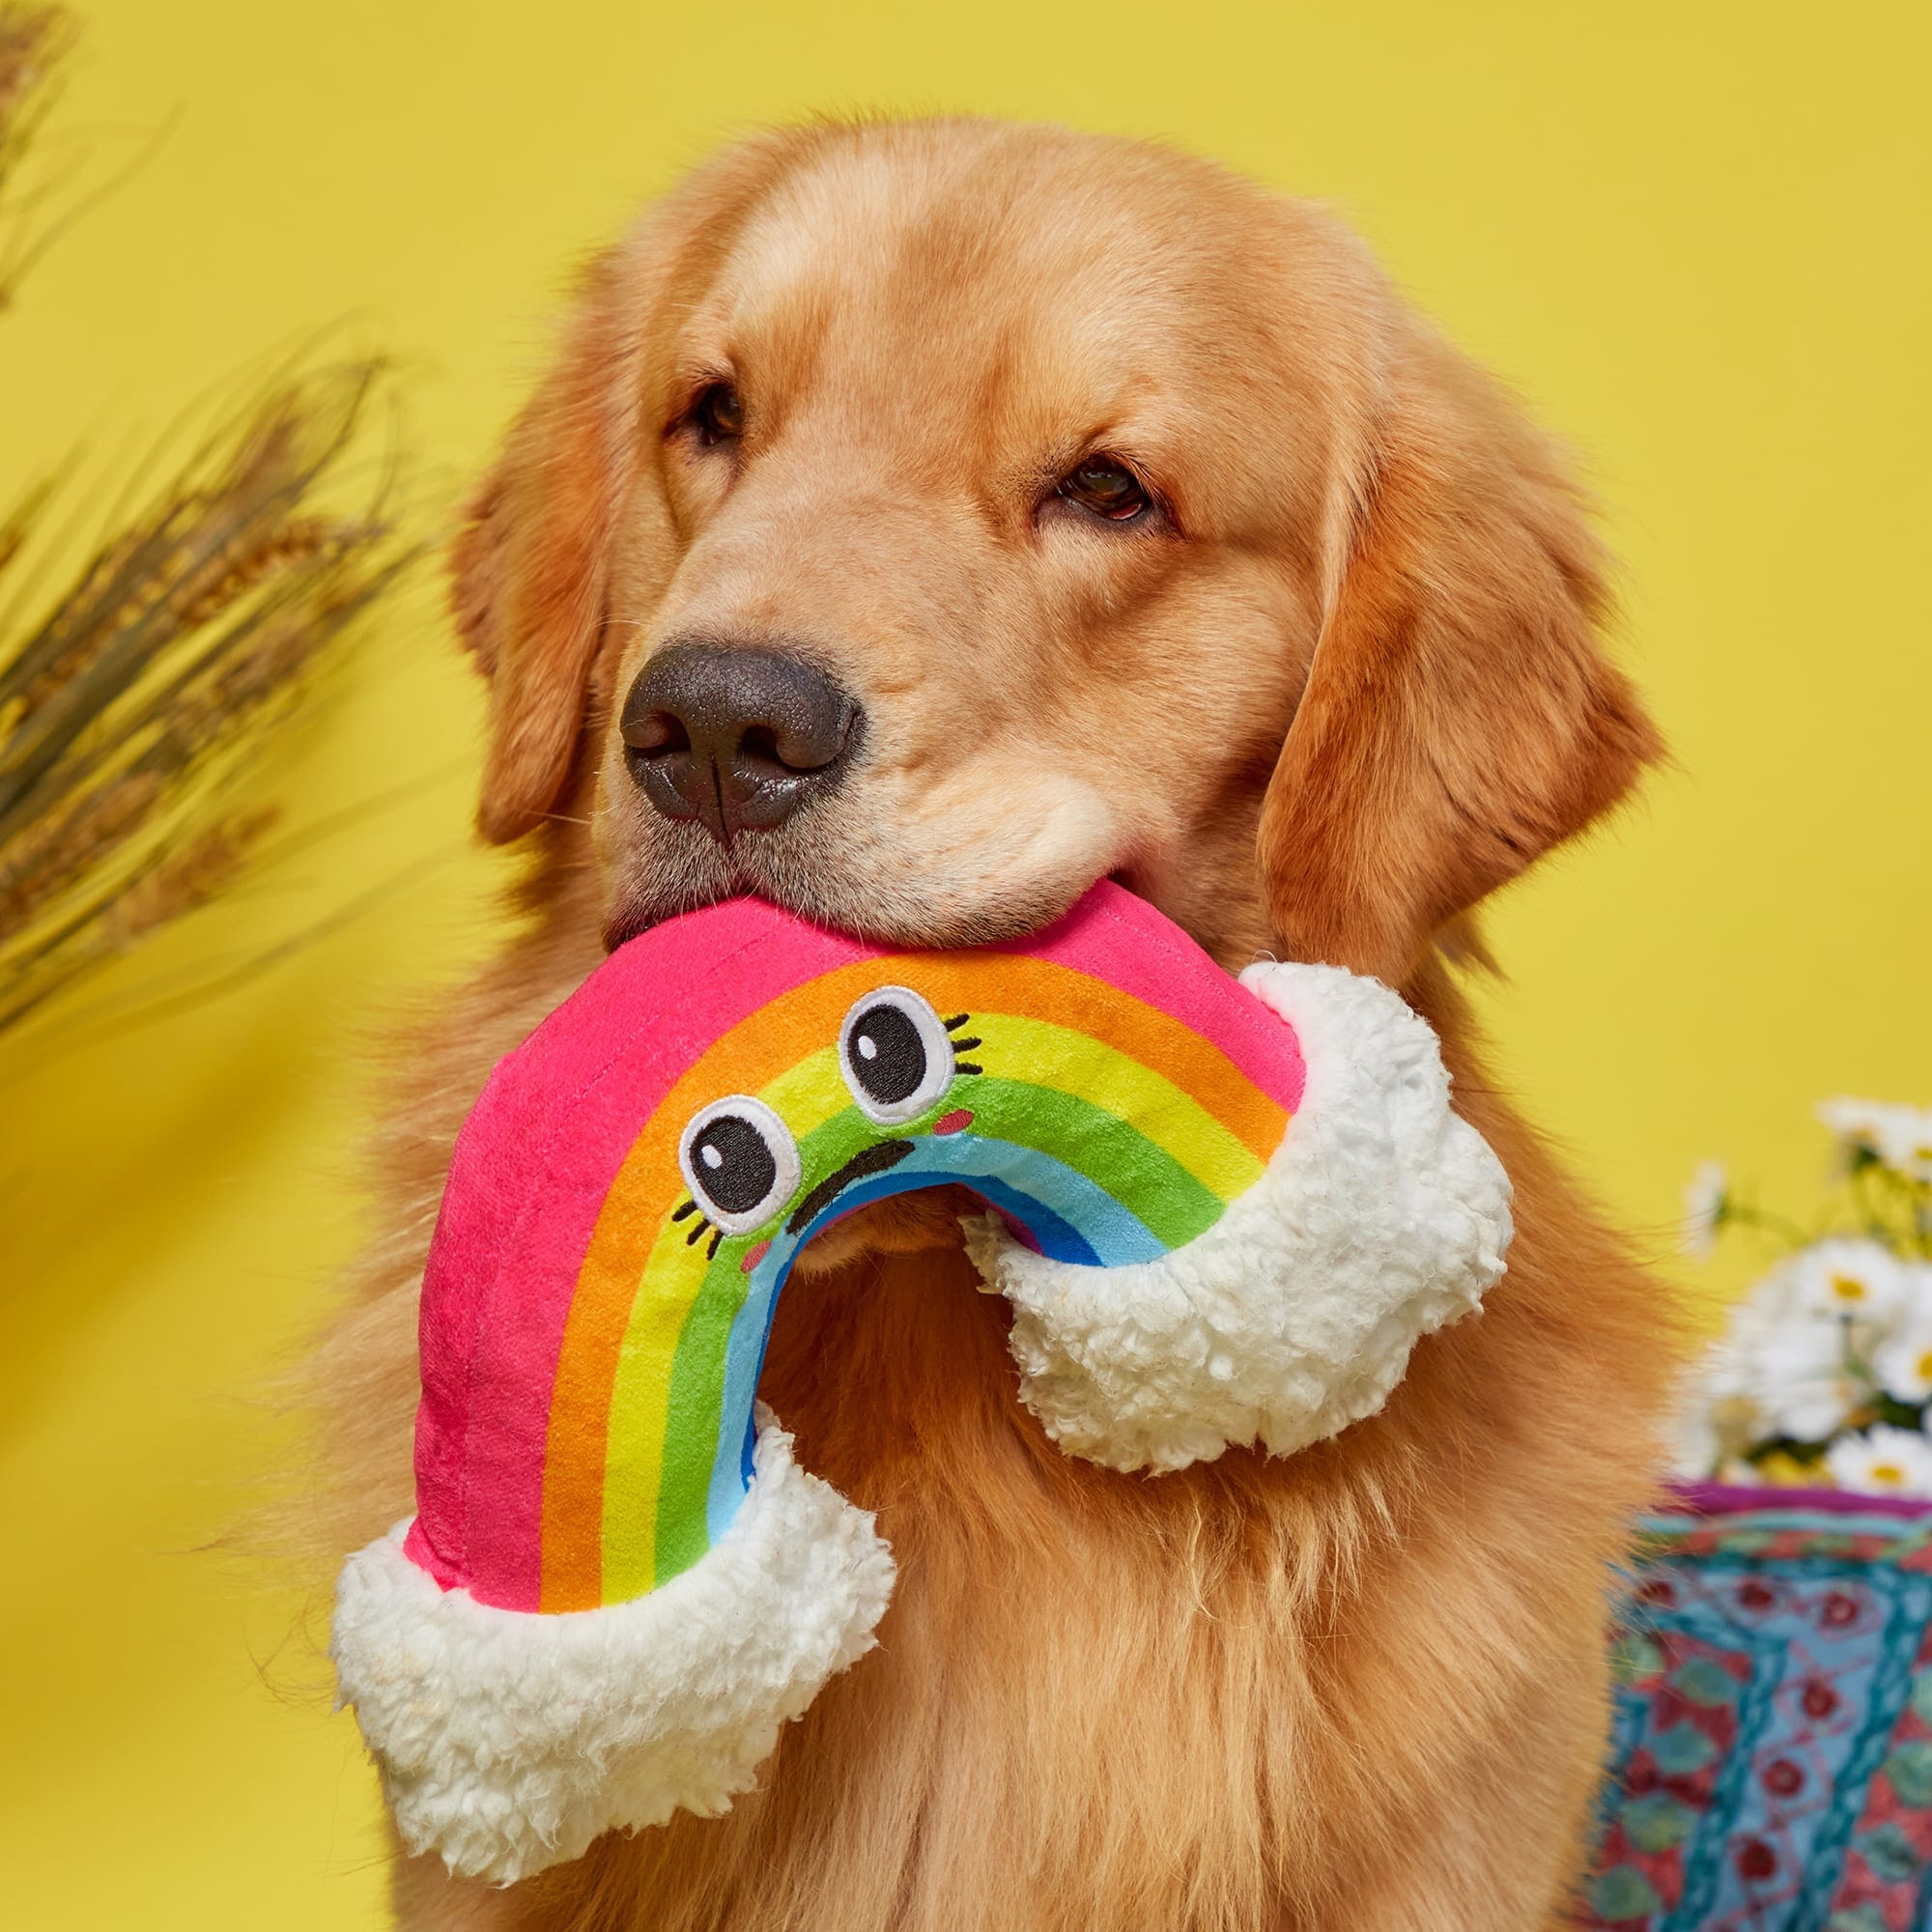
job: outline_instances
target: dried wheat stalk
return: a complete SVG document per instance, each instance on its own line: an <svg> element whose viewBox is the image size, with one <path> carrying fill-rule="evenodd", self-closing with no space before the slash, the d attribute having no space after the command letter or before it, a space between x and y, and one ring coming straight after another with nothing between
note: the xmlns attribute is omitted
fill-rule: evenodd
<svg viewBox="0 0 1932 1932"><path fill-rule="evenodd" d="M38 621L18 625L0 614L0 1033L87 973L222 890L241 870L275 812L241 800L241 781L350 626L389 586L408 560L384 513L384 483L353 511L321 506L335 495L382 370L368 360L279 379L226 417L148 503L106 538ZM0 7L0 210L69 35L58 11ZM43 486L0 518L0 591L18 571L55 495ZM5 301L7 247L0 235L0 304Z"/></svg>
<svg viewBox="0 0 1932 1932"><path fill-rule="evenodd" d="M29 245L28 211L15 190L21 163L54 99L56 75L74 40L71 21L61 9L42 6L0 6L0 310L9 305L19 277L38 245Z"/></svg>

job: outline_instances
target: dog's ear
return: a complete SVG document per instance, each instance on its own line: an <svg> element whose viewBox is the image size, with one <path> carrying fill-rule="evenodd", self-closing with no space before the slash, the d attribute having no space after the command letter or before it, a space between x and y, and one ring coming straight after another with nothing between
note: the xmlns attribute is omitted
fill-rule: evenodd
<svg viewBox="0 0 1932 1932"><path fill-rule="evenodd" d="M1346 966L1400 985L1441 927L1617 801L1660 746L1630 684L1604 654L1599 634L1608 607L1602 554L1562 462L1495 384L1418 326L1405 321L1382 372L1362 473L1350 482L1349 536L1303 693L1264 802L1258 850L1276 932L1293 956Z"/></svg>
<svg viewBox="0 0 1932 1932"><path fill-rule="evenodd" d="M503 452L469 504L451 554L451 607L459 633L489 683L489 739L478 811L479 830L493 843L514 839L532 828L554 806L567 783L581 731L590 668L602 629L611 541L639 450L642 327L629 246L597 256L583 275L555 362L510 430Z"/></svg>

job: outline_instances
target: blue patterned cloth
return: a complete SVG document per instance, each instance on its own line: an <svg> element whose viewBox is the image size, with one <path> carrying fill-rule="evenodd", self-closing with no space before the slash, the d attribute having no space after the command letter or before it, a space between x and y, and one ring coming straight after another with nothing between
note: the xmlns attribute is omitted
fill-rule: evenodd
<svg viewBox="0 0 1932 1932"><path fill-rule="evenodd" d="M1600 1805L1594 1869L1584 1890L1582 1925L1637 1932L1932 1932L1932 1508L1878 1505L1833 1493L1743 1492L1708 1487L1687 1494L1687 1510L1647 1521L1645 1552L1618 1644L1618 1690L1611 1761Z"/></svg>

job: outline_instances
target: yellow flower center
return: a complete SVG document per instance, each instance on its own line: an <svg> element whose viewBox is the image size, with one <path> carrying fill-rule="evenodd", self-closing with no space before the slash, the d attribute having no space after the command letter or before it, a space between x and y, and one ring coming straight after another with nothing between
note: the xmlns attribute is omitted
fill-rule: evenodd
<svg viewBox="0 0 1932 1932"><path fill-rule="evenodd" d="M1837 1299L1844 1302L1861 1302L1866 1298L1866 1285L1858 1277L1844 1273L1832 1275L1830 1282L1831 1291Z"/></svg>
<svg viewBox="0 0 1932 1932"><path fill-rule="evenodd" d="M1905 1479L1905 1472L1902 1466L1893 1463L1875 1463L1869 1468L1869 1478L1878 1483L1894 1486L1902 1484Z"/></svg>
<svg viewBox="0 0 1932 1932"><path fill-rule="evenodd" d="M1932 1350L1928 1350L1918 1357L1915 1366L1917 1378L1932 1384Z"/></svg>
<svg viewBox="0 0 1932 1932"><path fill-rule="evenodd" d="M1932 1164L1932 1143L1927 1143L1918 1146L1913 1152L1913 1159L1918 1162Z"/></svg>

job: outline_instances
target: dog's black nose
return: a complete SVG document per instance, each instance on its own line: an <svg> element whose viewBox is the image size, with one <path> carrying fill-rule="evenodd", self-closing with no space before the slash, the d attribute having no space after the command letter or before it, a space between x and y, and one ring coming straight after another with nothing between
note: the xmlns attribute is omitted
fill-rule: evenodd
<svg viewBox="0 0 1932 1932"><path fill-rule="evenodd" d="M657 812L673 819L698 819L724 843L742 831L772 828L838 782L857 745L864 718L859 704L826 675L788 652L689 640L661 649L639 673L627 697L621 724L629 766Z"/></svg>

